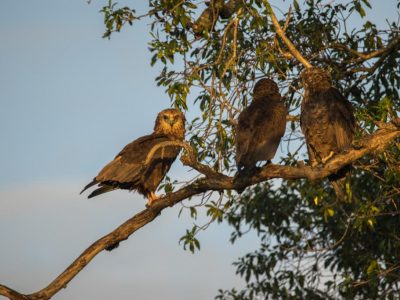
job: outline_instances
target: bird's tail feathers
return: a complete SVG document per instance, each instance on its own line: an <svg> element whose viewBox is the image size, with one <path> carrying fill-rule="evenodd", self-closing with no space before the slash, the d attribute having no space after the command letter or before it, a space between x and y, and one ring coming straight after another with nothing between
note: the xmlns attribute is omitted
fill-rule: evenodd
<svg viewBox="0 0 400 300"><path fill-rule="evenodd" d="M338 180L334 181L331 181L331 184L336 194L337 198L341 201L345 201L347 197L346 188L346 182L345 178L343 179Z"/></svg>
<svg viewBox="0 0 400 300"><path fill-rule="evenodd" d="M81 194L86 190L91 187L97 184L98 183L95 177L90 183L86 185L80 193Z"/></svg>
<svg viewBox="0 0 400 300"><path fill-rule="evenodd" d="M328 178L335 192L338 199L338 200L343 201L351 201L352 196L348 178L351 170L351 166L346 166L337 172L337 173L330 176Z"/></svg>
<svg viewBox="0 0 400 300"><path fill-rule="evenodd" d="M250 176L257 171L258 168L256 166L252 166L250 167L240 164L238 164L238 170L235 175L234 183L236 183L239 178L244 177L248 177ZM246 187L238 189L236 189L236 190L239 195L242 194Z"/></svg>
<svg viewBox="0 0 400 300"><path fill-rule="evenodd" d="M349 175L351 171L351 165L348 165L342 168L334 174L331 175L327 178L331 181L337 181L347 177L347 175Z"/></svg>
<svg viewBox="0 0 400 300"><path fill-rule="evenodd" d="M112 186L106 185L104 186L103 186L95 190L90 194L89 194L88 198L92 198L101 194L109 192L117 188Z"/></svg>

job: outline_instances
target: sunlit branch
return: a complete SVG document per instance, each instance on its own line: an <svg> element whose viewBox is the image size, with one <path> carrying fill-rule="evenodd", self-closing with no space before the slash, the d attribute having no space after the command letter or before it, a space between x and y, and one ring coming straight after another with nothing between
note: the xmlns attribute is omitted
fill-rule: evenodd
<svg viewBox="0 0 400 300"><path fill-rule="evenodd" d="M160 147L171 146L179 146L187 149L188 154L181 158L182 164L192 167L204 175L192 183L153 202L152 206L135 215L117 228L94 243L83 252L70 266L45 288L33 294L23 295L6 286L0 285L0 294L14 300L39 299L49 299L61 289L65 287L97 254L129 238L131 234L155 219L163 209L176 204L190 197L209 191L240 190L248 186L274 178L280 178L288 180L302 179L317 180L322 179L336 172L345 166L352 163L367 154L381 152L392 142L400 136L400 127L386 122L378 131L358 141L358 148L335 156L323 166L315 168L301 164L297 166L286 166L271 164L267 165L248 177L230 177L215 171L209 167L198 162L191 147L186 142L167 142L158 146L150 152L156 152Z"/></svg>
<svg viewBox="0 0 400 300"><path fill-rule="evenodd" d="M280 25L272 8L267 0L263 0L263 2L268 12L271 17L272 22L275 28L276 32L284 42L288 48L288 49L293 56L302 64L307 68L311 68L312 66L301 54L296 48L290 40L288 39Z"/></svg>
<svg viewBox="0 0 400 300"><path fill-rule="evenodd" d="M400 37L396 37L390 42L389 42L387 46L375 51L367 53L359 52L344 45L343 44L335 43L329 46L331 48L346 51L359 58L360 61L363 61L371 59L391 52L397 50L400 46Z"/></svg>

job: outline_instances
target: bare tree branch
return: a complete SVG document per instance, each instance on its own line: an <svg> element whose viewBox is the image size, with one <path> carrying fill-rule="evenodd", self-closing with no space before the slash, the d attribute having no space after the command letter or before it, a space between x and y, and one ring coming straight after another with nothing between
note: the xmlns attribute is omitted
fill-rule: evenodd
<svg viewBox="0 0 400 300"><path fill-rule="evenodd" d="M269 164L248 177L230 177L212 170L211 168L196 161L194 156L190 154L181 158L182 162L205 175L188 185L155 201L152 206L140 212L111 232L98 240L89 247L62 273L46 287L35 293L25 295L3 285L0 285L0 294L12 300L39 300L49 299L68 284L98 253L129 238L130 235L156 218L162 210L192 196L209 191L217 191L243 189L248 186L259 183L272 178L279 178L290 180L305 178L311 180L322 179L336 172L343 167L370 153L378 153L383 151L392 141L400 136L400 127L386 122L380 129L373 134L358 141L359 149L353 149L345 153L334 156L325 166L314 168L305 165L293 166L285 166ZM189 144L183 143L179 145L167 145L171 146L181 146L187 148Z"/></svg>
<svg viewBox="0 0 400 300"><path fill-rule="evenodd" d="M24 300L29 299L28 297L24 295L19 293L12 289L0 284L0 295L4 296L12 300Z"/></svg>
<svg viewBox="0 0 400 300"><path fill-rule="evenodd" d="M329 48L332 48L345 51L350 53L358 58L357 62L358 61L363 61L371 59L380 56L385 55L400 48L400 37L396 37L391 41L387 44L387 46L375 51L367 53L359 52L343 44L335 43L329 46Z"/></svg>
<svg viewBox="0 0 400 300"><path fill-rule="evenodd" d="M293 56L302 64L307 68L311 68L312 66L310 62L306 60L296 48L290 40L288 39L280 25L273 10L268 1L269 0L263 0L263 2L268 12L271 17L272 22L275 28L276 32L284 42L288 48L288 49Z"/></svg>
<svg viewBox="0 0 400 300"><path fill-rule="evenodd" d="M289 122L299 122L300 120L300 115L287 115L286 119L288 123Z"/></svg>

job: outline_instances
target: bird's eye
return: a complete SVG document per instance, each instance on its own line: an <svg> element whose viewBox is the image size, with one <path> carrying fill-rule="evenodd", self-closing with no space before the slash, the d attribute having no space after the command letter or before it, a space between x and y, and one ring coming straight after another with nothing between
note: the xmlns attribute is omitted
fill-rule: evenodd
<svg viewBox="0 0 400 300"><path fill-rule="evenodd" d="M167 120L169 118L167 117L169 116L165 115L163 116L164 120Z"/></svg>

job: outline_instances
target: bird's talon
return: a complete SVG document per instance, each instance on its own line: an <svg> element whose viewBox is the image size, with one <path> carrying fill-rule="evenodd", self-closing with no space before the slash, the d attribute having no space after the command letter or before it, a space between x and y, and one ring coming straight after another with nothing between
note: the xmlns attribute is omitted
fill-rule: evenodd
<svg viewBox="0 0 400 300"><path fill-rule="evenodd" d="M323 165L324 164L330 159L334 156L334 152L332 151L331 151L328 156L324 157L321 161Z"/></svg>
<svg viewBox="0 0 400 300"><path fill-rule="evenodd" d="M154 192L150 192L148 195L148 200L146 206L147 208L151 207L153 202L156 200L157 200L158 197L156 196Z"/></svg>
<svg viewBox="0 0 400 300"><path fill-rule="evenodd" d="M297 161L297 166L300 167L304 167L305 165L304 161Z"/></svg>

